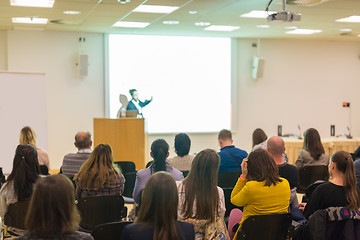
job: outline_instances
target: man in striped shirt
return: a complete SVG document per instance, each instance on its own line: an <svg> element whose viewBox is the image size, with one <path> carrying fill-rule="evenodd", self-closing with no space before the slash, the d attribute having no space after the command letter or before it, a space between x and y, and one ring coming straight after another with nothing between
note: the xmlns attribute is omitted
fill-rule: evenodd
<svg viewBox="0 0 360 240"><path fill-rule="evenodd" d="M79 172L80 168L82 165L88 158L90 156L92 143L91 138L91 134L88 132L78 132L75 136L75 140L74 144L78 151L77 153L70 153L64 156L62 167L62 173L68 177L71 178L76 174Z"/></svg>

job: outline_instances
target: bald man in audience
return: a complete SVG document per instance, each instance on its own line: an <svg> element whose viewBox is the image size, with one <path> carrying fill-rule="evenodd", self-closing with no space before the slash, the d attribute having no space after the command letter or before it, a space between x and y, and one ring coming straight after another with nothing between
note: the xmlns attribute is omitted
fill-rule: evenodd
<svg viewBox="0 0 360 240"><path fill-rule="evenodd" d="M224 129L219 132L218 137L219 144L221 149L218 153L220 157L220 160L219 173L225 172L240 171L241 171L241 164L244 158L248 156L247 152L241 149L237 148L233 145L233 141L231 132L228 130Z"/></svg>
<svg viewBox="0 0 360 240"><path fill-rule="evenodd" d="M77 153L70 153L64 156L62 167L62 173L68 177L72 178L74 175L78 173L80 169L83 164L89 157L92 151L91 149L92 143L91 138L91 134L88 132L78 132L75 136L75 140L74 144L78 151Z"/></svg>
<svg viewBox="0 0 360 240"><path fill-rule="evenodd" d="M299 177L297 168L293 165L288 164L283 161L283 154L285 151L285 146L284 142L282 138L277 136L272 136L274 137L269 138L267 142L267 151L272 155L279 170L279 173L280 177L287 179L290 185L291 192L291 196L290 200L291 208L296 207L297 207L298 203L296 193L296 188L299 182Z"/></svg>

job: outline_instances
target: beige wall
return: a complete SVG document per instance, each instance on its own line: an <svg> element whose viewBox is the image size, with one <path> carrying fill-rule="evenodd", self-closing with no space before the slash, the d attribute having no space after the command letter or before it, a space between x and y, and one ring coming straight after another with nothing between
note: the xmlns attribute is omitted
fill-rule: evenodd
<svg viewBox="0 0 360 240"><path fill-rule="evenodd" d="M270 135L277 134L277 124L283 125L283 133L297 132L297 125L301 125L302 131L309 127L317 127L324 138L329 136L330 124L336 124L336 134L340 134L348 127L349 112L341 107L342 101L351 101L353 136L360 136L360 110L360 96L357 91L360 87L360 62L358 57L360 48L359 43L306 40L261 40L259 52L265 59L264 78L256 80L251 79L251 66L252 58L259 50L250 46L257 40L247 39L237 39L237 49L234 53L237 58L235 82L233 92L237 94L234 98L234 143L248 151L251 147L251 135L254 128L261 127ZM48 121L48 147L53 169L61 166L63 154L74 152L73 141L74 134L81 129L93 131L93 117L101 117L105 116L104 97L104 47L102 34L85 34L86 40L81 49L78 42L78 34L68 32L0 31L0 68L7 67L9 71L46 72ZM208 134L190 134L192 141L191 154L206 148L218 149L216 133ZM75 59L79 50L89 54L89 76L82 79L75 76ZM171 147L171 155L173 155L173 135L149 135L149 147L154 139L161 137L166 139ZM7 52L7 59L3 57L3 52Z"/></svg>

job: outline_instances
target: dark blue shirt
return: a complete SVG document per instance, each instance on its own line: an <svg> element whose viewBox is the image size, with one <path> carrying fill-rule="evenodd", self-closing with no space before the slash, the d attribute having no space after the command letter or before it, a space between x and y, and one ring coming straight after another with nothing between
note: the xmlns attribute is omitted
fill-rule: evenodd
<svg viewBox="0 0 360 240"><path fill-rule="evenodd" d="M228 146L221 148L219 153L221 160L220 162L219 173L226 172L237 171L241 171L241 166L242 160L248 156L247 152L238 148L237 148L233 145L229 146Z"/></svg>

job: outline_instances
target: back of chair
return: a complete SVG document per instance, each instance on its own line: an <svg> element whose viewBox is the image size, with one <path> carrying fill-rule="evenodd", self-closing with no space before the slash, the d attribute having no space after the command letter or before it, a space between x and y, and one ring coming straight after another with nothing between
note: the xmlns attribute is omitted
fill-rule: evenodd
<svg viewBox="0 0 360 240"><path fill-rule="evenodd" d="M136 167L134 162L130 161L118 161L114 162L121 170L122 173L136 172Z"/></svg>
<svg viewBox="0 0 360 240"><path fill-rule="evenodd" d="M125 182L124 191L122 195L129 198L132 198L132 195L135 183L136 177L136 172L130 172L128 173L124 173Z"/></svg>
<svg viewBox="0 0 360 240"><path fill-rule="evenodd" d="M4 224L8 226L9 227L13 227L19 229L25 229L25 219L29 206L30 200L27 200L15 203L9 205L7 211L4 216Z"/></svg>
<svg viewBox="0 0 360 240"><path fill-rule="evenodd" d="M223 188L225 201L226 212L225 213L225 218L229 216L232 209L237 208L241 209L241 210L243 209L232 204L230 200L232 191L233 191L233 187L229 188Z"/></svg>
<svg viewBox="0 0 360 240"><path fill-rule="evenodd" d="M297 188L297 192L301 193L305 193L307 187L311 184L318 180L328 181L329 177L328 166L322 165L311 165L307 166L304 166L300 168L299 169L299 184Z"/></svg>
<svg viewBox="0 0 360 240"><path fill-rule="evenodd" d="M152 160L150 161L146 164L146 168L150 167L150 165L155 161Z"/></svg>
<svg viewBox="0 0 360 240"><path fill-rule="evenodd" d="M181 173L182 171L183 175L184 178L188 176L186 175L188 175L190 171L182 170Z"/></svg>
<svg viewBox="0 0 360 240"><path fill-rule="evenodd" d="M124 205L124 200L122 196L118 195L107 195L103 196L94 196L82 198L79 201L77 205L81 216L81 221L80 226L85 229L92 230L97 226L105 223L121 221L125 217L127 213L127 209Z"/></svg>
<svg viewBox="0 0 360 240"><path fill-rule="evenodd" d="M237 232L237 239L240 240L284 240L286 239L290 226L291 226L292 218L290 213L276 213L278 214L273 214L252 216L245 220L243 224L241 229Z"/></svg>
<svg viewBox="0 0 360 240"><path fill-rule="evenodd" d="M102 224L96 227L95 228L92 232L91 235L93 236L94 240L120 240L122 231L125 227L126 226L133 223L134 222L113 222L115 223L110 223Z"/></svg>
<svg viewBox="0 0 360 240"><path fill-rule="evenodd" d="M50 175L48 167L45 165L41 165L39 166L40 170L40 174L45 175Z"/></svg>
<svg viewBox="0 0 360 240"><path fill-rule="evenodd" d="M219 173L218 176L218 186L222 188L234 188L234 185L235 187L237 181L241 174L241 171L235 171L231 172L227 172Z"/></svg>

